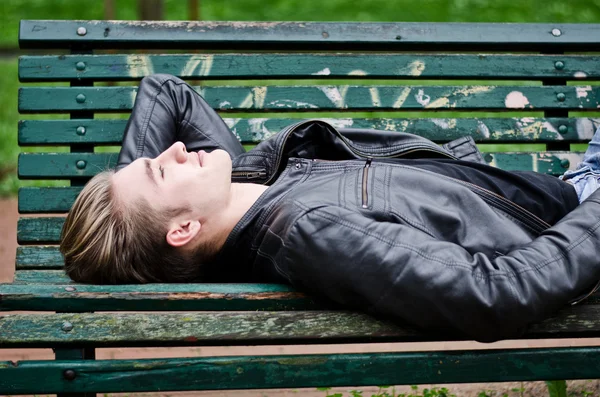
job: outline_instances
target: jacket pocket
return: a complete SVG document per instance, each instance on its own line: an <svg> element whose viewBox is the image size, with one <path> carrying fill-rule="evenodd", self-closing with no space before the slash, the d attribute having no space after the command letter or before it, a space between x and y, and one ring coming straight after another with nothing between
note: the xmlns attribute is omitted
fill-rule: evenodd
<svg viewBox="0 0 600 397"><path fill-rule="evenodd" d="M369 202L368 189L369 173L371 165L372 159L373 158L368 158L363 168L362 175L362 208L368 208Z"/></svg>

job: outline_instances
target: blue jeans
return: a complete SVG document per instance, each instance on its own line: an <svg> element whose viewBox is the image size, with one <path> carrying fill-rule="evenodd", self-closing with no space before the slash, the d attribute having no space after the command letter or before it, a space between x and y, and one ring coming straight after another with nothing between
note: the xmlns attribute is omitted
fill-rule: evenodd
<svg viewBox="0 0 600 397"><path fill-rule="evenodd" d="M584 155L583 161L579 163L575 170L565 172L560 178L572 184L576 191L580 203L586 199L596 190L600 187L600 128L598 128L595 133Z"/></svg>

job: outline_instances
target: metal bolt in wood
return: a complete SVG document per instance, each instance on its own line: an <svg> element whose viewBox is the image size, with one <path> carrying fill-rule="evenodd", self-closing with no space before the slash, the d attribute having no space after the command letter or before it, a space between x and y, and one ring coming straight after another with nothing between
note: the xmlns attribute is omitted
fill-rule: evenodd
<svg viewBox="0 0 600 397"><path fill-rule="evenodd" d="M560 161L561 167L565 168L565 169L569 167L570 163L569 160L565 159L563 159Z"/></svg>
<svg viewBox="0 0 600 397"><path fill-rule="evenodd" d="M556 96L557 100L560 102L564 102L566 98L566 95L563 93L558 93Z"/></svg>
<svg viewBox="0 0 600 397"><path fill-rule="evenodd" d="M76 134L82 136L86 134L86 128L84 126L80 126L76 128Z"/></svg>
<svg viewBox="0 0 600 397"><path fill-rule="evenodd" d="M85 62L84 62L81 61L76 63L76 69L80 71L81 71L85 70L86 66Z"/></svg>
<svg viewBox="0 0 600 397"><path fill-rule="evenodd" d="M65 332L70 332L73 328L73 326L71 322L65 321L62 325L62 330Z"/></svg>
<svg viewBox="0 0 600 397"><path fill-rule="evenodd" d="M562 33L560 29L556 28L553 28L551 32L553 36L557 37L561 36Z"/></svg>
<svg viewBox="0 0 600 397"><path fill-rule="evenodd" d="M75 287L67 286L69 287L65 287L65 291L69 292L73 292L77 290L76 289Z"/></svg>
<svg viewBox="0 0 600 397"><path fill-rule="evenodd" d="M86 100L86 96L83 94L78 94L76 97L76 101L79 103L84 103Z"/></svg>
<svg viewBox="0 0 600 397"><path fill-rule="evenodd" d="M77 30L77 35L82 36L86 35L87 33L87 29L84 27L78 27Z"/></svg>
<svg viewBox="0 0 600 397"><path fill-rule="evenodd" d="M558 128L558 130L560 134L564 134L568 132L568 127L565 125L560 125Z"/></svg>
<svg viewBox="0 0 600 397"><path fill-rule="evenodd" d="M556 61L554 65L557 70L561 70L564 69L564 65L565 66L563 62L561 61Z"/></svg>
<svg viewBox="0 0 600 397"><path fill-rule="evenodd" d="M80 160L76 162L76 167L81 170L86 168L87 162L83 160Z"/></svg>
<svg viewBox="0 0 600 397"><path fill-rule="evenodd" d="M64 371L63 374L64 379L68 380L70 381L75 379L76 378L76 374L74 370L68 369Z"/></svg>

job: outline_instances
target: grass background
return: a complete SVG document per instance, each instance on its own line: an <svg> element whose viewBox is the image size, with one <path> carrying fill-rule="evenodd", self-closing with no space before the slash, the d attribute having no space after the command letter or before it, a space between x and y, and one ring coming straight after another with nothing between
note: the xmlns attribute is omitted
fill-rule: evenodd
<svg viewBox="0 0 600 397"><path fill-rule="evenodd" d="M203 20L310 21L378 21L401 22L551 22L596 23L600 22L600 0L535 0L525 1L503 0L421 0L415 1L369 0L358 1L348 0L200 0L200 15ZM17 157L20 150L17 144L17 123L19 119L50 118L63 118L63 115L19 115L17 110L18 68L15 51L18 47L18 25L20 19L104 19L104 2L100 0L0 0L0 50L0 115L0 196L12 195L16 193L18 186L36 182L19 182L16 176ZM188 20L187 0L164 0L165 20ZM138 19L137 0L116 0L116 19ZM353 117L378 117L378 113L360 113ZM35 148L25 148L26 152L39 150Z"/></svg>

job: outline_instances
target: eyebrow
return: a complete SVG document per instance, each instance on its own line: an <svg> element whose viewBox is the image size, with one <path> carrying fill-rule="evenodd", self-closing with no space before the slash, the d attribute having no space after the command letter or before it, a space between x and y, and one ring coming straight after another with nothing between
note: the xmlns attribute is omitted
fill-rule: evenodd
<svg viewBox="0 0 600 397"><path fill-rule="evenodd" d="M157 184L153 170L151 166L151 163L149 159L145 159L147 160L144 160L146 173L149 178L154 185L157 186Z"/></svg>

